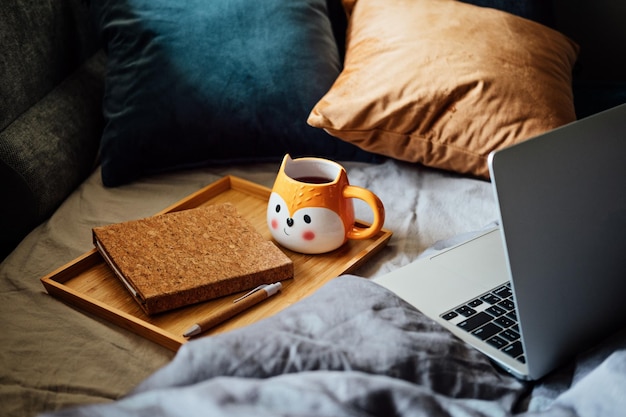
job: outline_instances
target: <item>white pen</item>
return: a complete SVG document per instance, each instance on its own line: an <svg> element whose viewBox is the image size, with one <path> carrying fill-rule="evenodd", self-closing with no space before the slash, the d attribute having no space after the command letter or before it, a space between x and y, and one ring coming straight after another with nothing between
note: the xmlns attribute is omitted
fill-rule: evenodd
<svg viewBox="0 0 626 417"><path fill-rule="evenodd" d="M241 297L234 300L232 305L216 314L193 325L183 333L183 337L192 337L208 330L266 299L280 291L282 287L281 282L270 284L264 284L257 287Z"/></svg>

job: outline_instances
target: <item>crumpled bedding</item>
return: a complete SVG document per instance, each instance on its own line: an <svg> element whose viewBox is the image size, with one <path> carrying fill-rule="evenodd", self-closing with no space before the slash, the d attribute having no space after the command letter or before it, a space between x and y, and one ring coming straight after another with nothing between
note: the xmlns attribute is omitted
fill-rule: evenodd
<svg viewBox="0 0 626 417"><path fill-rule="evenodd" d="M285 416L308 415L341 417L346 416L512 416L529 387L496 368L481 354L467 346L397 297L371 281L356 276L342 276L330 282L312 296L272 317L240 330L191 342L182 348L172 362L148 378L126 397L114 403L70 409L50 416L186 416ZM545 410L530 414L540 416L619 416L626 410L626 400L622 394L626 378L626 350L615 353Z"/></svg>
<svg viewBox="0 0 626 417"><path fill-rule="evenodd" d="M626 410L621 391L624 386L626 335L619 334L536 384L522 384L494 367L481 355L460 343L370 279L405 265L430 251L439 250L494 222L496 214L490 183L391 160L378 164L345 163L351 183L369 188L381 198L388 214L384 226L395 233L387 246L354 273L361 278L343 277L332 281L317 293L285 310L283 314L223 335L204 337L186 345L177 355L159 345L51 297L44 291L40 278L92 249L91 227L152 215L222 176L235 175L271 187L279 164L215 167L153 176L119 188L103 188L98 170L79 187L48 220L32 231L0 265L0 416L71 415L97 415L115 410L114 415L194 415L194 407L207 415L414 415L507 415L520 412L551 413L542 415L614 415L616 409ZM369 220L368 208L355 204L358 219Z"/></svg>

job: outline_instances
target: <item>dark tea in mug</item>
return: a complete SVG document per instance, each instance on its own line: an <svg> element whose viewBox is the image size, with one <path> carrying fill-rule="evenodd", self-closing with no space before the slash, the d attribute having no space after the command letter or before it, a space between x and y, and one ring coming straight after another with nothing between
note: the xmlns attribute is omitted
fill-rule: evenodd
<svg viewBox="0 0 626 417"><path fill-rule="evenodd" d="M323 177L315 176L302 176L304 177L293 178L297 181L305 183L314 184L323 184L332 182L334 180Z"/></svg>

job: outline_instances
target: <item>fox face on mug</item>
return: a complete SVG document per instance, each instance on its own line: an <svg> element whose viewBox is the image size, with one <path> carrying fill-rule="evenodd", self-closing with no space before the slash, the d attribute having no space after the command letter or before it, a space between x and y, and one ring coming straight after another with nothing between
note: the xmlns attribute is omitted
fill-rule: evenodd
<svg viewBox="0 0 626 417"><path fill-rule="evenodd" d="M348 239L366 239L373 236L380 231L384 222L384 207L379 198L369 190L349 184L345 169L335 162L321 158L303 158L293 159L286 154L278 172L267 207L267 223L273 238L283 247L300 253L311 254L325 253L341 247ZM352 198L361 199L369 205L374 214L374 222L368 227L356 226Z"/></svg>

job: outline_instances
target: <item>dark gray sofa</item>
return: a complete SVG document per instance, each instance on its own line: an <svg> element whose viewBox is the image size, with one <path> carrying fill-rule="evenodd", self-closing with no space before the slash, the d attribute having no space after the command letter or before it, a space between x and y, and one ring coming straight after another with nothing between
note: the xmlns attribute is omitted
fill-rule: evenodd
<svg viewBox="0 0 626 417"><path fill-rule="evenodd" d="M78 0L63 0L51 2L35 2L27 0L9 0L4 2L0 22L0 168L0 192L3 202L0 206L0 259L4 258L27 233L49 216L98 164L98 149L103 123L101 104L104 87L105 55L99 48L96 34L91 23L86 2ZM488 6L513 8L522 15L540 16L543 23L556 27L576 41L581 47L574 88L578 117L584 116L626 101L625 88L626 70L620 58L626 35L621 25L626 12L626 4L604 0L593 2L575 1L531 2L477 0L471 3Z"/></svg>
<svg viewBox="0 0 626 417"><path fill-rule="evenodd" d="M100 133L102 128L101 101L103 90L104 54L96 55L97 41L84 4L79 0L40 2L10 0L4 3L0 17L0 47L2 54L0 61L0 190L3 202L0 212L0 259L4 257L30 230L47 217L94 168L96 164Z"/></svg>

